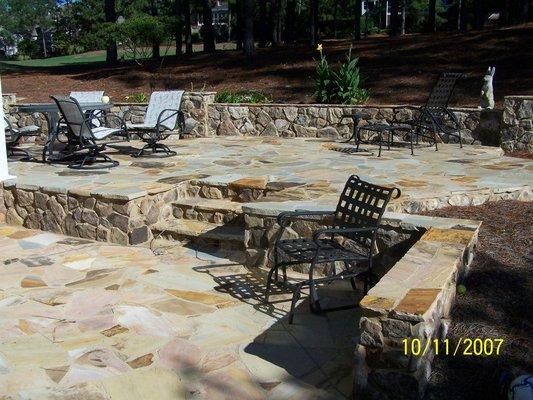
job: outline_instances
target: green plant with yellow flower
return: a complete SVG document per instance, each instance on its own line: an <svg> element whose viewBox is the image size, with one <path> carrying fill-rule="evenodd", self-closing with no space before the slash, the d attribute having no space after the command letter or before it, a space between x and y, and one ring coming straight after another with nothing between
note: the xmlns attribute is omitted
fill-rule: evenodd
<svg viewBox="0 0 533 400"><path fill-rule="evenodd" d="M320 56L316 63L315 99L319 103L348 104L359 104L367 102L369 98L369 94L367 90L359 87L360 83L360 77L357 57L352 57L351 48L348 53L345 61L336 72L329 64L323 52L323 45L318 43L317 50Z"/></svg>

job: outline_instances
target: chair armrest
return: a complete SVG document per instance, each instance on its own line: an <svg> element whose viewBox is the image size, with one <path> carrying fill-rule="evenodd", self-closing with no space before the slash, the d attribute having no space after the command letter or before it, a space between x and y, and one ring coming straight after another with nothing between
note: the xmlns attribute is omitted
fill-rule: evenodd
<svg viewBox="0 0 533 400"><path fill-rule="evenodd" d="M96 119L105 125L107 125L108 121L113 119L117 121L120 128L126 131L127 131L127 127L124 119L121 117L115 114L107 114L97 117L91 114L91 117L87 118L89 122L92 120Z"/></svg>
<svg viewBox="0 0 533 400"><path fill-rule="evenodd" d="M348 234L354 234L368 232L373 232L377 231L378 227L371 227L367 228L328 228L317 230L313 235L313 240L320 248L320 244L319 240L322 235L331 234L339 234L343 235Z"/></svg>
<svg viewBox="0 0 533 400"><path fill-rule="evenodd" d="M165 109L160 112L160 113L158 117L156 126L157 126L158 130L162 123L176 115L182 114L184 113L180 110L174 109ZM170 114L163 118L164 114L170 112ZM178 122L179 118L178 116L176 124Z"/></svg>
<svg viewBox="0 0 533 400"><path fill-rule="evenodd" d="M305 219L298 217L313 216L326 216L335 214L331 211L312 211L298 210L296 211L288 211L282 212L278 215L277 219L277 223L284 228L288 226L291 219Z"/></svg>

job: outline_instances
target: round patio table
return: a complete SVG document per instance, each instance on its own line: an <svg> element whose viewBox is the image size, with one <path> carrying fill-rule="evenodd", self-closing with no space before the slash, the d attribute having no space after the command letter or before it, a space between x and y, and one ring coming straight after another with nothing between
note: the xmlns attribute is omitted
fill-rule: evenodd
<svg viewBox="0 0 533 400"><path fill-rule="evenodd" d="M43 149L42 157L44 162L51 161L55 161L53 154L53 144L58 135L59 110L56 103L30 103L17 106L18 112L29 113L40 113L44 115L46 119L48 127L48 137ZM80 103L80 106L83 112L102 110L103 111L111 109L114 105L112 103L90 102L85 103Z"/></svg>

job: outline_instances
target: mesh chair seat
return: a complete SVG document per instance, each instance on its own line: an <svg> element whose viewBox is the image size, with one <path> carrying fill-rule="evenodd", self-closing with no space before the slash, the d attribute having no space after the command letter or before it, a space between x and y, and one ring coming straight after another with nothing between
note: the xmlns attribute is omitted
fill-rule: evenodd
<svg viewBox="0 0 533 400"><path fill-rule="evenodd" d="M123 129L119 128L98 127L92 129L92 132L95 138L100 140L112 135L115 134L122 132L122 130Z"/></svg>
<svg viewBox="0 0 533 400"><path fill-rule="evenodd" d="M278 250L282 251L289 259L303 263L310 262L317 256L316 262L321 263L344 260L349 261L364 260L368 260L368 255L359 253L345 248L338 241L329 239L318 239L319 246L313 239L307 238L295 238L297 239L280 240L277 244Z"/></svg>

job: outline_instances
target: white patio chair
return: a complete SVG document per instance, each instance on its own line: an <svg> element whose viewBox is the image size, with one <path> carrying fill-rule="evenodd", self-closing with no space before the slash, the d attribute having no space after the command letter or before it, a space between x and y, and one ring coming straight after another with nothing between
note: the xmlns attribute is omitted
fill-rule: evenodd
<svg viewBox="0 0 533 400"><path fill-rule="evenodd" d="M147 150L151 150L152 154L159 153L163 153L167 156L176 155L176 151L171 151L169 147L158 142L167 138L172 134L178 134L183 131L184 123L184 118L183 113L180 109L182 98L185 91L156 91L151 94L149 103L143 123L135 124L126 124L129 133L135 133L147 144L135 154L132 156L139 157L144 155Z"/></svg>

